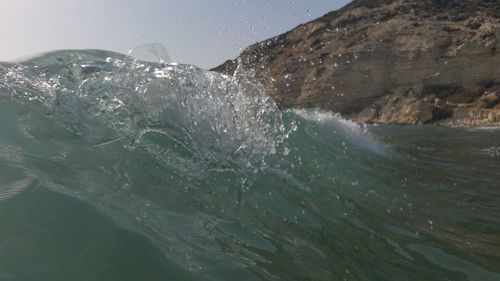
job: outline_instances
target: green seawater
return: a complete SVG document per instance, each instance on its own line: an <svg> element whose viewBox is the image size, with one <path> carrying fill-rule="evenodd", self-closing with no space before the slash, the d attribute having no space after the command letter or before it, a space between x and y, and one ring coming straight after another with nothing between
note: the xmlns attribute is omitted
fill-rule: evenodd
<svg viewBox="0 0 500 281"><path fill-rule="evenodd" d="M283 111L264 95L250 73L240 69L233 78L185 65L146 63L106 51L63 51L44 55L21 63L0 65L0 280L107 280L407 280L500 281L500 130L481 128L473 129L430 126L363 126L349 122L334 114L317 110Z"/></svg>

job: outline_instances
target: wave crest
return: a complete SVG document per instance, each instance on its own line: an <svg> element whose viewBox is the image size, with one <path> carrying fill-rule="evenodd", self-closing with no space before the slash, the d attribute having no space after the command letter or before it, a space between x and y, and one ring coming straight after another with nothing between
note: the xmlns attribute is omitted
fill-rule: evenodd
<svg viewBox="0 0 500 281"><path fill-rule="evenodd" d="M189 65L154 63L146 62L104 51L59 51L15 65L6 65L0 70L3 77L2 85L10 95L23 102L38 102L56 114L56 120L72 131L98 145L102 145L118 139L131 148L146 143L149 150L166 163L181 165L187 161L171 162L173 158L181 159L176 150L161 146L172 141L179 143L191 154L189 161L196 163L196 173L199 169L230 168L240 173L253 173L265 167L267 155L275 154L277 147L287 135L280 112L273 101L263 93L260 85L251 78L252 74L241 69L232 77L211 72ZM165 141L151 141L152 135ZM184 164L183 171L187 171Z"/></svg>

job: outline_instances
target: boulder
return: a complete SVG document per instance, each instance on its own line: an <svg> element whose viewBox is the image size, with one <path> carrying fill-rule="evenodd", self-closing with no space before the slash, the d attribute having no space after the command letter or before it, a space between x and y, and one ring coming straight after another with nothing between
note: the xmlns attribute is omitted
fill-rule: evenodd
<svg viewBox="0 0 500 281"><path fill-rule="evenodd" d="M493 123L496 122L500 122L500 110L491 110L488 115L488 120Z"/></svg>

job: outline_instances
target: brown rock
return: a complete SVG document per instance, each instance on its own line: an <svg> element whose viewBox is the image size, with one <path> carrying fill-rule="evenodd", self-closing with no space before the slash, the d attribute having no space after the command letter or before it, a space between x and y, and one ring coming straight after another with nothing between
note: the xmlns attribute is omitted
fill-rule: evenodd
<svg viewBox="0 0 500 281"><path fill-rule="evenodd" d="M489 109L493 108L500 103L500 96L496 93L490 93L480 97L474 104L472 107L476 108L480 108Z"/></svg>
<svg viewBox="0 0 500 281"><path fill-rule="evenodd" d="M391 97L383 97L372 106L364 110L354 118L357 121L371 123L390 123L403 125L418 124L424 124L432 121L433 117L432 109L428 102L424 100L411 97L404 97L395 96Z"/></svg>
<svg viewBox="0 0 500 281"><path fill-rule="evenodd" d="M424 124L430 122L433 118L432 110L428 104L421 100L417 100L417 101L404 105L398 117L399 120L394 123L405 124Z"/></svg>
<svg viewBox="0 0 500 281"><path fill-rule="evenodd" d="M435 100L434 106L437 107L443 107L441 106L445 105L445 101L443 99L437 98Z"/></svg>
<svg viewBox="0 0 500 281"><path fill-rule="evenodd" d="M483 125L489 122L489 114L491 110L486 109L466 108L457 108L452 110L452 120L459 123L469 126L476 125Z"/></svg>
<svg viewBox="0 0 500 281"><path fill-rule="evenodd" d="M465 24L468 28L476 30L474 29L476 29L480 28L482 24L481 23L477 18L471 18L467 20Z"/></svg>
<svg viewBox="0 0 500 281"><path fill-rule="evenodd" d="M485 91L482 87L484 81L494 81L500 79L500 54L496 51L500 46L497 38L500 34L500 1L463 0L459 1L447 0L355 0L347 6L276 37L251 46L242 52L239 58L243 67L253 69L265 88L281 108L298 107L318 107L336 112L357 120L379 118L377 122L399 123L428 122L431 108L426 108L416 100L428 95L436 95L435 105L439 99L454 103L469 103L475 101ZM414 104L407 101L398 104L394 111L386 111L383 96L415 96ZM233 73L239 60L232 60L213 70L229 74ZM407 117L388 117L392 114L403 114ZM478 19L480 14L480 26L470 19ZM380 109L375 110L371 107L375 102ZM411 109L417 111L410 114Z"/></svg>
<svg viewBox="0 0 500 281"><path fill-rule="evenodd" d="M437 97L434 95L429 95L431 96L427 96L425 99L425 101L429 102L431 104L435 104L436 102Z"/></svg>
<svg viewBox="0 0 500 281"><path fill-rule="evenodd" d="M496 122L500 122L500 110L491 110L488 115L488 120L493 123Z"/></svg>
<svg viewBox="0 0 500 281"><path fill-rule="evenodd" d="M483 94L484 90L484 89L481 85L475 84L473 85L466 85L457 89L457 91L447 98L447 100L453 103L470 103Z"/></svg>

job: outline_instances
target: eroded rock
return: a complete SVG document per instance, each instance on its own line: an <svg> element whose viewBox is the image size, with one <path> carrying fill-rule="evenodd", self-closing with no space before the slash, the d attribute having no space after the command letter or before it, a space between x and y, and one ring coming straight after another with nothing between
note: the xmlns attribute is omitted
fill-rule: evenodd
<svg viewBox="0 0 500 281"><path fill-rule="evenodd" d="M286 33L252 46L243 51L238 60L229 61L213 70L232 75L239 61L243 67L253 69L269 95L283 108L318 107L340 113L352 119L372 122L406 124L425 123L452 115L455 108L468 108L475 104L480 108L488 108L496 103L485 96L487 89L496 84L500 84L500 57L498 53L500 33L500 1L463 0L459 1L433 0L414 1L410 0L355 0L344 8L327 14L319 19L301 25ZM394 104L389 97L396 97L400 100Z"/></svg>

